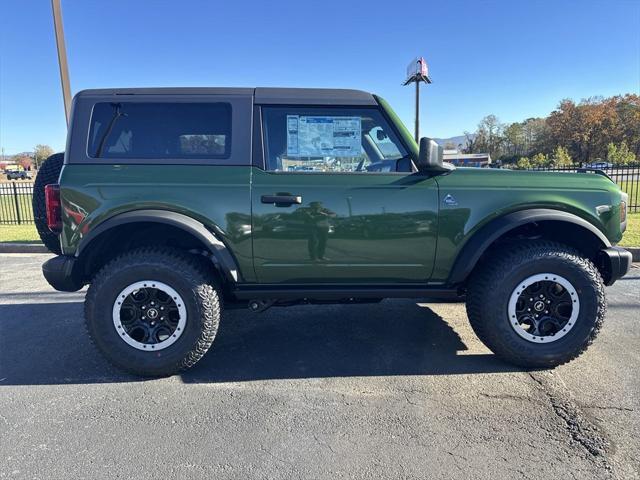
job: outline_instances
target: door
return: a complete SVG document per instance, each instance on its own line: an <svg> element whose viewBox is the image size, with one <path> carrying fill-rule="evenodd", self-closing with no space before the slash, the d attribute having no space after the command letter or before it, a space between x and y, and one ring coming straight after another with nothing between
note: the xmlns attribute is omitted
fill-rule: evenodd
<svg viewBox="0 0 640 480"><path fill-rule="evenodd" d="M252 231L255 274L260 283L303 283L316 284L339 283L377 284L426 282L429 278L433 267L436 243L438 195L436 180L415 172L407 151L388 121L377 108L347 107L266 107L262 111L265 169L254 168L252 174Z"/></svg>

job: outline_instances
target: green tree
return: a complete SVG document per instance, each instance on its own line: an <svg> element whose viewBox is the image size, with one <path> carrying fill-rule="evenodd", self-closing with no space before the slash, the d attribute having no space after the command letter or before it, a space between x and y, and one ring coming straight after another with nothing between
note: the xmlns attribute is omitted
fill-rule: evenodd
<svg viewBox="0 0 640 480"><path fill-rule="evenodd" d="M476 139L476 135L467 131L463 131L466 138L465 143L465 145L463 149L463 153L467 153L470 154L474 153L478 153Z"/></svg>
<svg viewBox="0 0 640 480"><path fill-rule="evenodd" d="M566 148L562 147L563 146L559 146L554 150L553 157L553 164L556 166L569 166L573 164L573 161Z"/></svg>
<svg viewBox="0 0 640 480"><path fill-rule="evenodd" d="M34 160L36 168L39 168L42 163L45 160L54 153L53 149L47 145L39 144L34 147Z"/></svg>
<svg viewBox="0 0 640 480"><path fill-rule="evenodd" d="M618 128L618 140L612 140L617 143L625 142L631 152L635 154L637 159L640 155L640 95L627 94L622 97L617 97L616 111L618 120L617 124Z"/></svg>
<svg viewBox="0 0 640 480"><path fill-rule="evenodd" d="M501 154L501 148L504 141L503 133L504 131L504 126L495 115L491 114L484 117L480 122L477 129L475 141L476 143L476 151L483 153L489 153L493 159L497 159Z"/></svg>
<svg viewBox="0 0 640 480"><path fill-rule="evenodd" d="M529 118L522 122L523 127L524 145L524 151L527 156L529 156L536 151L542 151L546 149L548 133L546 125L546 120L543 118Z"/></svg>
<svg viewBox="0 0 640 480"><path fill-rule="evenodd" d="M520 157L515 166L519 169L528 169L532 166L530 161L528 157Z"/></svg>
<svg viewBox="0 0 640 480"><path fill-rule="evenodd" d="M630 151L625 141L623 141L618 147L613 143L609 143L607 147L607 160L611 163L618 165L625 165L636 162L636 157L634 153Z"/></svg>
<svg viewBox="0 0 640 480"><path fill-rule="evenodd" d="M525 154L525 141L523 124L515 122L508 125L504 130L504 154L513 156Z"/></svg>
<svg viewBox="0 0 640 480"><path fill-rule="evenodd" d="M546 154L542 153L536 153L531 159L531 166L534 167L540 168L541 167L548 167L550 162L549 163L549 158Z"/></svg>

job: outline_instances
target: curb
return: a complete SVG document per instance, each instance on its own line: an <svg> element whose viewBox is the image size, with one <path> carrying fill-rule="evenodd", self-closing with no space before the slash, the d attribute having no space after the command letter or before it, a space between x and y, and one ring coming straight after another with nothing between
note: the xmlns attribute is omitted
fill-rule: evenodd
<svg viewBox="0 0 640 480"><path fill-rule="evenodd" d="M15 243L4 243L0 242L0 253L50 253L48 249L42 244Z"/></svg>

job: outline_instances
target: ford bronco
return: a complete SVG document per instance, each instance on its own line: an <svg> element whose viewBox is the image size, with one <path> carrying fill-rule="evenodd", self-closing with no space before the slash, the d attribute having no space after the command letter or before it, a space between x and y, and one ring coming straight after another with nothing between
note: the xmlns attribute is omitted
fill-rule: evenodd
<svg viewBox="0 0 640 480"><path fill-rule="evenodd" d="M222 310L243 306L254 312L292 304L376 302L389 297L465 300L469 320L478 337L499 357L523 367L550 368L576 358L588 347L602 326L606 308L605 289L628 271L632 255L616 245L625 229L627 196L602 172L555 173L454 167L442 162L442 148L426 137L417 144L388 104L377 95L355 90L252 88L87 89L74 97L66 151L50 158L38 178L34 206L43 239L58 255L43 264L43 275L56 290L75 291L86 285L85 316L88 332L95 345L114 365L139 375L170 375L194 365L213 344Z"/></svg>

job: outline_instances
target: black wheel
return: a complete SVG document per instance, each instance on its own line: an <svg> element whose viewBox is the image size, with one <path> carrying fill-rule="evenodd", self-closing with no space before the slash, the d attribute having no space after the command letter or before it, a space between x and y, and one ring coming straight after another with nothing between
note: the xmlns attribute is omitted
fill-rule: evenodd
<svg viewBox="0 0 640 480"><path fill-rule="evenodd" d="M41 240L48 250L58 255L62 253L58 234L51 232L47 226L45 196L45 185L57 183L63 163L64 153L57 153L47 158L42 164L36 177L33 189L32 206L36 228Z"/></svg>
<svg viewBox="0 0 640 480"><path fill-rule="evenodd" d="M554 242L539 241L504 244L500 251L496 251L479 266L469 282L467 298L467 312L472 328L487 347L508 362L528 368L550 368L567 362L582 354L595 338L602 325L606 311L604 287L600 274L594 265L571 248Z"/></svg>
<svg viewBox="0 0 640 480"><path fill-rule="evenodd" d="M118 257L101 269L92 282L85 299L85 318L88 332L93 342L111 363L124 370L141 376L168 376L193 366L208 350L216 335L220 314L220 301L210 278L197 257L178 250L148 247L135 250Z"/></svg>

